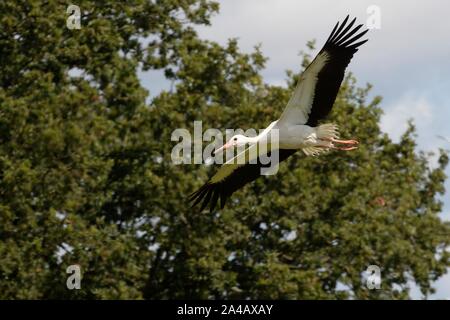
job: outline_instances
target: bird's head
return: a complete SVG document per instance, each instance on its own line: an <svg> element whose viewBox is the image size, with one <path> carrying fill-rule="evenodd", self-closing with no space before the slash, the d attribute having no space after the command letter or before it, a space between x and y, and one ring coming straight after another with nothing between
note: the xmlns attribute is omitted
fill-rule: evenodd
<svg viewBox="0 0 450 320"><path fill-rule="evenodd" d="M240 134L236 134L238 135L235 135L226 143L221 147L220 148L215 150L213 154L214 155L216 155L224 151L229 148L233 147L238 146L238 147L252 142L253 140L250 138Z"/></svg>

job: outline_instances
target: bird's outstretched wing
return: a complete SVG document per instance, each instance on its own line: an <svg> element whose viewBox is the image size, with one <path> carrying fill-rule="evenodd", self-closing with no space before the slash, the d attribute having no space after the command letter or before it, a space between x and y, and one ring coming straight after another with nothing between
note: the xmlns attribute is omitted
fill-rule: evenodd
<svg viewBox="0 0 450 320"><path fill-rule="evenodd" d="M261 176L261 168L269 166L263 164L260 158L263 154L255 152L251 152L252 148L256 148L255 144L240 153L235 157L226 162L222 166L212 178L199 189L189 196L189 200L193 203L192 208L201 202L201 211L210 204L210 211L213 211L220 198L220 205L222 209L225 206L226 200L237 190ZM298 150L286 149L278 149L278 159L277 164L285 160ZM271 166L277 165L272 162ZM264 156L269 156L266 152ZM250 161L255 159L257 157L256 161Z"/></svg>
<svg viewBox="0 0 450 320"><path fill-rule="evenodd" d="M354 54L358 51L358 47L365 43L367 40L357 42L368 30L357 33L362 26L361 24L353 28L356 18L347 24L349 17L348 15L341 24L337 23L331 33L324 46L315 58L305 70L300 77L295 90L284 111L279 120L279 125L286 124L305 124L311 126L316 126L318 121L326 117L330 111L336 98L339 88L344 77L345 70Z"/></svg>

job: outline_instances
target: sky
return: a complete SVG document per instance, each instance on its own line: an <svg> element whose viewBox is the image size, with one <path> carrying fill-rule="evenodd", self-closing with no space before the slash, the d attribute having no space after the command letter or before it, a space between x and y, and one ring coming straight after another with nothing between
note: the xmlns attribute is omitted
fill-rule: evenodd
<svg viewBox="0 0 450 320"><path fill-rule="evenodd" d="M300 69L301 58L298 53L306 48L306 42L315 38L317 52L328 36L337 21L349 14L360 23L370 23L379 14L379 28L371 29L368 34L369 41L361 47L353 59L349 67L358 80L361 87L370 82L373 86L372 96L380 95L384 98L380 106L384 112L381 122L381 129L397 141L406 128L408 119L412 119L417 128L419 150L437 152L439 148L450 150L450 42L448 36L450 29L450 1L444 0L339 0L317 0L311 1L289 0L220 0L220 12L212 18L211 26L198 28L199 35L203 38L225 44L229 38L238 38L241 51L251 52L256 44L261 44L263 54L269 59L262 74L267 83L286 86L286 69L296 71ZM168 86L159 73L145 72L140 75L144 85L154 94ZM437 293L428 298L435 299L450 299L450 273L435 283ZM450 221L450 198L448 192L443 198L444 208L441 218ZM421 298L420 293L414 288L412 297ZM450 190L450 178L446 183L446 190ZM431 165L436 165L437 158L433 157ZM450 167L445 172L450 177Z"/></svg>

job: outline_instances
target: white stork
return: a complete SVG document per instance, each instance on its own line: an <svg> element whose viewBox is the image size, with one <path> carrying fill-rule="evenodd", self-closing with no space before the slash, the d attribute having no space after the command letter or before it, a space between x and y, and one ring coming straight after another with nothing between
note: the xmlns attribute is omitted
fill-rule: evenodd
<svg viewBox="0 0 450 320"><path fill-rule="evenodd" d="M212 178L199 189L190 195L189 200L193 202L193 207L201 202L201 211L209 204L212 212L220 199L221 209L225 206L226 200L237 190L260 176L260 170L262 166L260 162L250 163L249 159L238 161L240 157L248 156L249 150L253 146L267 138L272 129L278 129L279 143L279 162L283 161L300 149L308 156L314 156L331 149L342 150L346 151L355 149L358 142L354 140L339 140L336 124L326 124L318 125L319 120L324 119L330 112L335 100L346 69L358 47L364 44L367 40L357 42L368 30L356 34L363 24L353 27L356 17L347 25L349 17L348 15L341 25L336 24L325 44L316 57L304 71L299 79L297 86L284 111L279 119L271 123L262 133L255 137L247 137L243 135L235 135L222 147L216 150L216 154L232 147L250 144L250 147L225 163Z"/></svg>

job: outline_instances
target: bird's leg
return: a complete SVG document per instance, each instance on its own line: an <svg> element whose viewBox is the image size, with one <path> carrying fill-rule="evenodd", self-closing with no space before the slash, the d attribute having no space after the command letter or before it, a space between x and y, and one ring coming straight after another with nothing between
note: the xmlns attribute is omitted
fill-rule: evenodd
<svg viewBox="0 0 450 320"><path fill-rule="evenodd" d="M353 150L359 148L355 146L347 147L337 146L333 145L332 148L338 150L344 151L348 151Z"/></svg>
<svg viewBox="0 0 450 320"><path fill-rule="evenodd" d="M340 144L352 145L356 145L360 143L356 140L343 140L335 139L331 139L332 142Z"/></svg>
<svg viewBox="0 0 450 320"><path fill-rule="evenodd" d="M357 145L360 143L356 140L347 140L331 139L331 141L333 144L333 148L338 150L347 151L357 149Z"/></svg>
<svg viewBox="0 0 450 320"><path fill-rule="evenodd" d="M352 150L357 149L357 145L360 143L356 140L342 140L334 138L330 138L332 139L321 139L330 143L329 147L333 149L345 151L349 151Z"/></svg>

